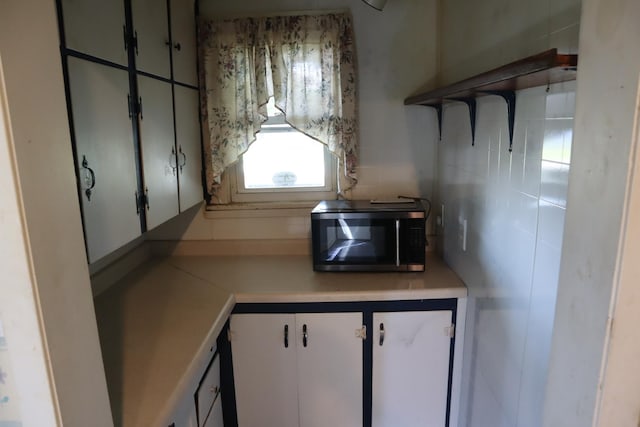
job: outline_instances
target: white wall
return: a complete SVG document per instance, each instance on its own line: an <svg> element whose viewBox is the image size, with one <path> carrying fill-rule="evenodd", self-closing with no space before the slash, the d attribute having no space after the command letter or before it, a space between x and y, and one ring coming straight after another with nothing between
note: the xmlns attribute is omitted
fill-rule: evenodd
<svg viewBox="0 0 640 427"><path fill-rule="evenodd" d="M445 259L467 284L470 293L465 350L463 401L460 426L536 427L541 425L551 345L571 157L575 82L550 86L528 89L517 93L516 118L513 153L509 154L506 106L501 97L478 98L476 146L472 148L468 112L464 104L448 104L444 110L443 141L439 145L439 198L445 205L444 232L441 239ZM554 47L565 53L576 53L580 1L515 2L503 0L476 2L448 0L442 2L442 69L441 82L451 82ZM467 222L467 249L463 252L459 238L460 221Z"/></svg>
<svg viewBox="0 0 640 427"><path fill-rule="evenodd" d="M574 147L570 177L569 193L558 300L545 410L545 426L583 427L592 425L599 389L603 386L616 388L616 382L603 381L600 370L607 355L605 347L612 326L616 332L615 301L620 272L619 262L626 232L634 229L624 228L623 215L629 189L629 172L633 160L632 143L638 115L638 101L640 69L640 52L637 47L640 40L640 2L632 0L584 0L581 22L579 71L577 84ZM631 382L635 377L631 375L626 378L618 373L618 381L627 382L630 391L619 401L608 399L603 426L637 426L640 409L638 400L629 403L626 399L638 396L640 384ZM632 364L616 368L637 371L637 359ZM638 312L638 301L623 301L631 304ZM637 224L638 217L628 219ZM637 341L637 322L636 331L632 339Z"/></svg>
<svg viewBox="0 0 640 427"><path fill-rule="evenodd" d="M466 0L442 0L442 48L441 52L442 70L441 78L443 83L450 83L461 79L552 48L557 48L560 53L576 54L578 49L580 6L580 0L488 0L477 2Z"/></svg>
<svg viewBox="0 0 640 427"><path fill-rule="evenodd" d="M440 201L445 207L443 248L445 259L469 287L468 326L465 345L465 397L460 426L540 427L552 333L566 202L573 122L574 98L574 82L552 86L548 95L545 86L517 92L516 122L513 153L509 155L506 105L500 97L479 98L476 143L472 148L467 106L455 104L447 105L444 112L443 140L440 146ZM466 252L459 239L460 223L467 220Z"/></svg>
<svg viewBox="0 0 640 427"><path fill-rule="evenodd" d="M432 130L435 126L434 116L421 107L404 107L403 100L426 82L433 80L436 74L437 24L436 0L390 0L382 13L378 12L360 0L249 0L243 1L201 0L200 9L202 17L276 14L278 12L314 10L350 10L353 16L359 73L360 165L358 169L359 182L352 197L365 199L394 197L399 194L432 196L435 176L435 136ZM153 239L217 240L252 239L308 239L310 230L308 210L283 216L279 213L245 219L236 214L231 218L205 219L200 213L191 218L181 218L149 235Z"/></svg>

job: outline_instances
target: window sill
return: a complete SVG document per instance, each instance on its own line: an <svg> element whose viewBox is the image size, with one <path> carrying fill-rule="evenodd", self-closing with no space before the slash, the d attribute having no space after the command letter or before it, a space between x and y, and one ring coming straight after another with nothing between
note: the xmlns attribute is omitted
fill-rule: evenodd
<svg viewBox="0 0 640 427"><path fill-rule="evenodd" d="M316 201L305 201L303 202L274 202L252 203L235 203L224 205L207 205L204 214L206 219L235 218L262 218L285 217L295 217L308 216L318 202Z"/></svg>

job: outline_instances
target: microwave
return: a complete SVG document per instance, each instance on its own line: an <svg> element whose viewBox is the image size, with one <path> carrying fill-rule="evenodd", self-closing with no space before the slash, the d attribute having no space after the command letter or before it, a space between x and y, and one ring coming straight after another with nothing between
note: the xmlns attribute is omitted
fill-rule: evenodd
<svg viewBox="0 0 640 427"><path fill-rule="evenodd" d="M408 272L425 271L425 247L426 243L425 226L425 209L420 201L406 200L399 202L382 202L355 200L333 200L320 202L311 212L311 224L313 265L314 271L404 271Z"/></svg>

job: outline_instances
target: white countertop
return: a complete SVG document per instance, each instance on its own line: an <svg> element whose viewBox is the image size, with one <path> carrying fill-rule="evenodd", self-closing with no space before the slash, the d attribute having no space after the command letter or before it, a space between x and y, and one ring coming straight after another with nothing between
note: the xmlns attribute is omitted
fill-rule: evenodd
<svg viewBox="0 0 640 427"><path fill-rule="evenodd" d="M184 256L152 261L142 266L94 300L115 426L154 426L163 420L181 394L193 387L207 363L203 361L236 303L369 301L450 298L466 297L467 291L461 280L437 257L428 257L426 273L335 273L313 272L310 257L306 256Z"/></svg>

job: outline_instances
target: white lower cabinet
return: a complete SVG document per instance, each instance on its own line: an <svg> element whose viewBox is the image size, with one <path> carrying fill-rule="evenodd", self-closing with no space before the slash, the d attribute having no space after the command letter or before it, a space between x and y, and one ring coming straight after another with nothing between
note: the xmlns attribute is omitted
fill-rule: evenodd
<svg viewBox="0 0 640 427"><path fill-rule="evenodd" d="M239 427L261 426L268 427L298 427L298 402L296 365L295 314L237 314L231 316L230 325L236 402L238 422Z"/></svg>
<svg viewBox="0 0 640 427"><path fill-rule="evenodd" d="M362 312L348 313L293 314L232 314L230 325L238 427L310 427L331 426L362 427L362 399L363 343L358 334L363 324Z"/></svg>
<svg viewBox="0 0 640 427"><path fill-rule="evenodd" d="M171 427L224 427L222 406L220 358L214 347L209 352L215 352L213 357L201 377L193 378L188 381L191 383L196 382L193 388L188 389L182 396L165 423L160 425Z"/></svg>
<svg viewBox="0 0 640 427"><path fill-rule="evenodd" d="M363 425L363 392L362 384L363 378L363 343L357 332L363 328L363 313L322 313L318 314L296 314L297 340L296 338L299 411L299 427L351 426L358 427Z"/></svg>
<svg viewBox="0 0 640 427"><path fill-rule="evenodd" d="M215 401L221 401L220 364L220 359L218 355L216 355L203 377L201 381L195 396L196 404L196 409L200 427L208 424L207 422L211 416Z"/></svg>
<svg viewBox="0 0 640 427"><path fill-rule="evenodd" d="M449 370L450 363L452 311L443 310L439 311L418 311L373 313L373 322L374 334L372 362L372 427L442 427L446 425Z"/></svg>
<svg viewBox="0 0 640 427"><path fill-rule="evenodd" d="M222 405L220 395L216 400L206 421L202 427L224 427Z"/></svg>
<svg viewBox="0 0 640 427"><path fill-rule="evenodd" d="M231 349L238 427L447 427L455 425L459 389L460 361L451 353L461 354L461 343L455 344L455 322L464 325L464 307L455 299L429 301L363 302L348 307L354 312L339 312L344 306L327 303L326 313L306 313L306 306L255 307L261 313L237 313L230 317ZM298 313L264 313L275 309L285 311L299 309Z"/></svg>
<svg viewBox="0 0 640 427"><path fill-rule="evenodd" d="M171 417L171 422L167 427L199 427L197 422L196 407L195 407L192 394L186 394L180 402Z"/></svg>

